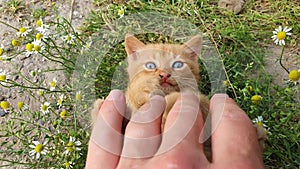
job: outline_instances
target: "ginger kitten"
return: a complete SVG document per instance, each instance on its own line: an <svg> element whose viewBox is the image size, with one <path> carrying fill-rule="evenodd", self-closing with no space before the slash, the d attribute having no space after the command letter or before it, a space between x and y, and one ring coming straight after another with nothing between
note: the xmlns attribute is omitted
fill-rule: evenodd
<svg viewBox="0 0 300 169"><path fill-rule="evenodd" d="M127 54L129 82L126 94L127 103L132 113L133 113L144 104L149 101L151 95L158 94L165 96L167 104L165 114L164 112L162 123L162 130L167 114L174 104L180 93L180 91L193 91L200 99L200 108L205 118L208 113L209 103L209 99L198 91L198 85L197 83L200 79L198 59L198 55L201 49L202 43L202 38L199 34L195 36L187 42L182 45L176 44L144 44L132 35L127 35L125 39L125 47Z"/></svg>

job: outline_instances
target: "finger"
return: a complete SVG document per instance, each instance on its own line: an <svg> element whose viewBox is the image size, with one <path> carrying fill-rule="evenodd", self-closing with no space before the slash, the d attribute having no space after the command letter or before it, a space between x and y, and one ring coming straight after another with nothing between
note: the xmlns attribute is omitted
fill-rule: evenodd
<svg viewBox="0 0 300 169"><path fill-rule="evenodd" d="M167 117L165 127L165 133L163 141L162 144L178 143L184 139L185 139L194 144L198 144L198 141L199 135L203 126L203 121L201 112L199 108L199 98L193 94L191 93L182 93L180 97L178 98L173 107L170 111Z"/></svg>
<svg viewBox="0 0 300 169"><path fill-rule="evenodd" d="M117 90L113 90L106 99L102 105L94 127L92 133L91 138L89 144L89 148L86 167L89 169L94 169L103 168L112 169L116 168L117 164L119 160L119 156L121 152L122 142L122 137L121 132L123 116L122 115L125 111L125 96L121 91Z"/></svg>
<svg viewBox="0 0 300 169"><path fill-rule="evenodd" d="M163 112L165 108L165 101L164 97L156 95L156 96L151 97L150 101L144 105L134 114L132 118L128 124L126 129L125 134L124 144L122 152L122 157L131 158L143 158L152 157L156 152L160 144L161 138L160 133L161 121L161 117Z"/></svg>
<svg viewBox="0 0 300 169"><path fill-rule="evenodd" d="M261 165L262 161L261 155L255 129L250 120L243 110L239 108L235 102L225 94L217 94L212 97L211 101L210 108L212 115L212 141L213 163L224 163L222 164L242 163L246 166L248 161L249 162ZM225 157L231 157L229 158L223 158Z"/></svg>
<svg viewBox="0 0 300 169"><path fill-rule="evenodd" d="M203 123L202 114L199 108L199 104L200 102L198 97L191 93L182 93L175 103L173 107L170 111L168 115L166 120L165 131L160 149L159 150L157 158L158 159L170 160L170 163L173 165L182 166L179 168L194 168L199 165L206 165L208 162L203 152L203 145L199 143L199 138L201 131L203 127ZM174 161L175 158L178 161Z"/></svg>

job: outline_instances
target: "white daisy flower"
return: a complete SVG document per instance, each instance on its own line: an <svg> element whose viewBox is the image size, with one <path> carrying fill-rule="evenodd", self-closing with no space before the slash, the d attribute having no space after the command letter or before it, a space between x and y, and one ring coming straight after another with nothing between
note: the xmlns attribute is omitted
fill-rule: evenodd
<svg viewBox="0 0 300 169"><path fill-rule="evenodd" d="M73 162L69 161L67 162L65 162L64 165L66 169L73 168ZM62 167L61 169L63 169Z"/></svg>
<svg viewBox="0 0 300 169"><path fill-rule="evenodd" d="M290 36L293 34L288 31L290 31L293 29L286 26L283 30L282 27L283 26L279 26L277 29L276 28L274 32L273 30L273 34L274 34L271 38L275 41L273 42L277 45L278 43L280 46L285 45L285 40L286 36Z"/></svg>
<svg viewBox="0 0 300 169"><path fill-rule="evenodd" d="M3 55L4 51L4 45L2 43L0 46L0 56Z"/></svg>
<svg viewBox="0 0 300 169"><path fill-rule="evenodd" d="M73 34L69 34L67 35L62 37L63 41L67 43L68 44L74 44L76 38Z"/></svg>
<svg viewBox="0 0 300 169"><path fill-rule="evenodd" d="M18 102L17 105L18 105L18 109L21 111L29 110L28 109L29 107L23 102Z"/></svg>
<svg viewBox="0 0 300 169"><path fill-rule="evenodd" d="M28 35L28 34L33 30L28 27L21 27L19 30L19 32L17 32L17 36L22 37L24 37Z"/></svg>
<svg viewBox="0 0 300 169"><path fill-rule="evenodd" d="M2 60L5 64L6 62L8 58L8 57L5 53L5 49L3 44L1 44L0 49L0 63Z"/></svg>
<svg viewBox="0 0 300 169"><path fill-rule="evenodd" d="M40 19L36 21L37 28L37 32L38 31L44 35L48 35L49 25L44 24L43 20L42 19L41 17Z"/></svg>
<svg viewBox="0 0 300 169"><path fill-rule="evenodd" d="M40 89L37 91L38 96L43 96L44 92L44 90Z"/></svg>
<svg viewBox="0 0 300 169"><path fill-rule="evenodd" d="M41 40L34 40L34 42L32 42L33 46L34 53L37 54L43 51L45 48L43 45Z"/></svg>
<svg viewBox="0 0 300 169"><path fill-rule="evenodd" d="M125 13L125 9L123 7L122 5L118 11L118 14L121 19L123 17Z"/></svg>
<svg viewBox="0 0 300 169"><path fill-rule="evenodd" d="M262 119L264 118L261 116L259 116L253 120L253 123L259 126L261 126L267 128L269 127L264 123L268 122Z"/></svg>
<svg viewBox="0 0 300 169"><path fill-rule="evenodd" d="M41 112L45 115L49 113L50 105L50 103L48 102L46 102L42 104L40 108Z"/></svg>
<svg viewBox="0 0 300 169"><path fill-rule="evenodd" d="M28 57L32 54L34 53L34 44L30 43L28 43L27 45L26 43L25 49L26 47L26 52L25 53L26 57Z"/></svg>
<svg viewBox="0 0 300 169"><path fill-rule="evenodd" d="M71 153L75 151L79 151L82 149L78 146L81 146L81 143L78 139L76 142L76 138L71 136L70 137L69 142L67 144L65 148L66 149L64 153L67 154Z"/></svg>
<svg viewBox="0 0 300 169"><path fill-rule="evenodd" d="M33 141L33 143L32 141L33 145L29 145L30 148L32 148L34 149L30 151L29 154L30 156L34 156L35 154L35 157L33 158L39 159L41 155L42 153L42 155L46 155L48 151L47 149L48 148L44 146L48 143L46 142L43 143L43 144L38 141Z"/></svg>
<svg viewBox="0 0 300 169"><path fill-rule="evenodd" d="M54 91L56 87L57 83L56 85L57 81L56 78L52 78L54 79L49 83L50 87L50 91Z"/></svg>
<svg viewBox="0 0 300 169"><path fill-rule="evenodd" d="M6 85L6 83L10 77L9 73L8 73L4 70L0 69L0 84Z"/></svg>
<svg viewBox="0 0 300 169"><path fill-rule="evenodd" d="M83 100L84 97L81 93L81 91L77 91L75 95L75 99L76 101L80 101Z"/></svg>
<svg viewBox="0 0 300 169"><path fill-rule="evenodd" d="M62 105L63 104L65 97L63 94L59 97L59 101L58 99L57 104L58 105L60 109Z"/></svg>

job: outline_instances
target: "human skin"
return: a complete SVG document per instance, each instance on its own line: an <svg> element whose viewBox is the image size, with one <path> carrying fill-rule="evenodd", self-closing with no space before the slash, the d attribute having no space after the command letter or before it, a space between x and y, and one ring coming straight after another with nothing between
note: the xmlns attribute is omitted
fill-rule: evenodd
<svg viewBox="0 0 300 169"><path fill-rule="evenodd" d="M203 144L199 142L200 133L203 127L202 113L196 108L199 101L197 97L191 93L184 93L179 97L168 115L165 126L166 133L162 137L160 129L161 119L157 115L163 112L165 107L165 102L163 97L159 96L153 96L148 103L141 107L141 111L137 113L127 125L124 138L121 135L123 116L126 108L125 97L121 91L113 89L100 108L96 124L94 127L89 144L86 166L87 169L126 169L136 168L149 169L163 169L174 168L185 169L189 168L202 169L210 168L223 169L257 169L264 168L262 159L261 152L257 138L256 131L247 115L237 105L231 98L224 94L216 94L211 98L210 107L210 111L212 115L212 133L211 137L212 147L212 162L209 162L206 158L203 151ZM179 142L175 144L173 140L177 137L176 133L181 133L176 126L181 127L188 124L178 120L181 112L186 110L196 113L196 118L193 124L185 135L180 136L181 138ZM190 114L186 112L184 118L188 119ZM170 144L175 145L170 148Z"/></svg>

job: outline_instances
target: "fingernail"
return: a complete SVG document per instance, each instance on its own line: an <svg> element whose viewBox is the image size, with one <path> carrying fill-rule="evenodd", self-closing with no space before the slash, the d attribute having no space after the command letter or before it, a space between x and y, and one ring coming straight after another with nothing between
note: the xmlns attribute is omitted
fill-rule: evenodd
<svg viewBox="0 0 300 169"><path fill-rule="evenodd" d="M229 96L227 94L223 93L216 93L218 94L214 94L213 97L222 98L228 98Z"/></svg>
<svg viewBox="0 0 300 169"><path fill-rule="evenodd" d="M106 100L112 101L116 101L121 99L123 94L124 93L120 90L112 90L108 96L107 96Z"/></svg>

